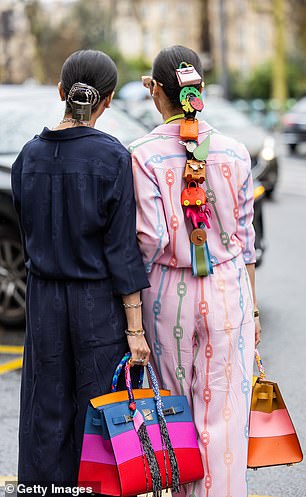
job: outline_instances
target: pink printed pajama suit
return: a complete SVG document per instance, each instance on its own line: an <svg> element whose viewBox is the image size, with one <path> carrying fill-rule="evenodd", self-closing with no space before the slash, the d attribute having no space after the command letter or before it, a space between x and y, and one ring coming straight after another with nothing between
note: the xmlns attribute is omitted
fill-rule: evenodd
<svg viewBox="0 0 306 497"><path fill-rule="evenodd" d="M192 229L191 221L186 218L180 202L181 192L185 186L183 174L186 159L185 146L179 143L179 124L165 124L157 127L149 134L131 145L137 212L137 227L138 239L152 288L142 291L144 324L152 352L152 359L162 385L173 393L186 395L194 415L205 472L204 480L186 486L181 493L190 497L247 497L246 466L247 462L248 428L254 343L253 303L250 284L245 264L255 262L253 218L253 187L249 155L244 146L214 130L202 120L199 124L199 143L210 134L210 146L206 169L207 179L201 186L205 189L211 214L210 220L211 228L206 230L214 274L206 277L192 277L189 235Z"/></svg>

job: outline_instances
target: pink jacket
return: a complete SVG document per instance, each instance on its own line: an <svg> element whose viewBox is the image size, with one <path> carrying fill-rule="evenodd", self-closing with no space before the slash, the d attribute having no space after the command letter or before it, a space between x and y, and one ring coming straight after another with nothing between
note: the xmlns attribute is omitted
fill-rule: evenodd
<svg viewBox="0 0 306 497"><path fill-rule="evenodd" d="M179 124L164 124L156 127L151 133L129 145L132 155L133 171L137 209L137 231L139 243L148 273L154 263L175 267L191 267L190 243L189 235L193 228L191 220L187 218L180 201L181 193L185 185L183 175L186 158L185 146L180 143ZM213 265L219 264L234 258L242 251L245 263L255 263L255 251L254 247L255 233L252 223L254 194L249 153L243 145L230 138L219 133L204 121L199 121L199 144L210 134L210 145L206 168L206 180L201 186L206 192L207 204L211 212L210 223L211 227L207 230L207 240Z"/></svg>

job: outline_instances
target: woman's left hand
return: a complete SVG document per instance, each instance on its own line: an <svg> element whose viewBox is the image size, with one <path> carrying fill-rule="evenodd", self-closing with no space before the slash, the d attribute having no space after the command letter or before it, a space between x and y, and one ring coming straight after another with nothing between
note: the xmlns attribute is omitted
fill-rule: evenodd
<svg viewBox="0 0 306 497"><path fill-rule="evenodd" d="M255 323L255 346L257 347L259 344L261 340L261 326L259 317L255 317L254 319Z"/></svg>
<svg viewBox="0 0 306 497"><path fill-rule="evenodd" d="M144 336L143 335L135 336L127 336L128 344L132 355L131 360L131 367L135 364L145 366L148 364L150 355L150 349Z"/></svg>

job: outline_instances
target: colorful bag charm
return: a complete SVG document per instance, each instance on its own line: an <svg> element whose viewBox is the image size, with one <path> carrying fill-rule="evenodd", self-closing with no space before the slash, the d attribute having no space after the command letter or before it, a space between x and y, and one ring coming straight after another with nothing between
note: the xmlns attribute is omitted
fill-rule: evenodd
<svg viewBox="0 0 306 497"><path fill-rule="evenodd" d="M196 119L190 118L192 119L185 119L181 120L180 127L180 136L182 140L190 141L195 140L197 140L198 136L198 120Z"/></svg>
<svg viewBox="0 0 306 497"><path fill-rule="evenodd" d="M180 86L181 87L189 85L197 85L201 84L202 79L200 75L196 70L193 65L182 62L179 67L176 71L176 75Z"/></svg>
<svg viewBox="0 0 306 497"><path fill-rule="evenodd" d="M191 252L192 274L194 276L206 276L213 273L213 268L211 262L211 258L208 246L207 241L200 245L195 244L191 238Z"/></svg>
<svg viewBox="0 0 306 497"><path fill-rule="evenodd" d="M205 204L206 202L206 195L204 191L200 186L199 188L196 181L191 181L188 183L188 187L183 190L181 196L181 204L185 206L200 206Z"/></svg>
<svg viewBox="0 0 306 497"><path fill-rule="evenodd" d="M210 135L208 135L206 139L193 151L193 155L196 160L203 161L205 160L206 161L208 154L210 142Z"/></svg>
<svg viewBox="0 0 306 497"><path fill-rule="evenodd" d="M209 208L208 208L206 204L203 210L203 208L198 208L188 207L186 210L186 217L192 219L193 226L196 228L201 224L205 224L207 228L210 228L210 225L208 217L212 216L211 215L211 212Z"/></svg>
<svg viewBox="0 0 306 497"><path fill-rule="evenodd" d="M209 219L211 212L206 206L206 195L204 189L199 185L203 184L206 179L206 160L208 155L209 145L209 137L198 147L198 121L195 117L197 111L201 111L204 106L201 93L193 85L199 85L202 79L193 66L189 66L186 62L182 62L176 72L179 83L182 88L180 92L180 102L185 115L185 119L181 120L180 131L181 143L185 145L186 149L187 160L185 166L183 177L187 184L181 194L181 204L186 207L186 216L191 219L194 228L190 234L190 243L192 272L193 276L206 276L213 273L213 268L207 242L207 233L205 228L210 229Z"/></svg>
<svg viewBox="0 0 306 497"><path fill-rule="evenodd" d="M207 241L207 234L204 228L210 228L210 224L208 218L211 214L210 210L206 205L203 207L187 207L186 214L187 218L191 218L194 228L190 235L191 249L191 254L192 272L193 276L206 276L213 273L213 268L210 259L211 259Z"/></svg>
<svg viewBox="0 0 306 497"><path fill-rule="evenodd" d="M192 114L203 109L204 105L202 100L202 96L200 92L195 88L190 86L187 86L182 89L180 93L180 101L183 109L186 114Z"/></svg>
<svg viewBox="0 0 306 497"><path fill-rule="evenodd" d="M183 177L187 183L193 180L196 181L201 184L205 181L206 177L206 161L199 161L192 159L186 161L185 169Z"/></svg>

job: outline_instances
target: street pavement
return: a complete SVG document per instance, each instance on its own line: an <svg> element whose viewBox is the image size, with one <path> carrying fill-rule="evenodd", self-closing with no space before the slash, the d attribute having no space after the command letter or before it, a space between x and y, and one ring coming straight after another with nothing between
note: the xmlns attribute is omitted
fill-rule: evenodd
<svg viewBox="0 0 306 497"><path fill-rule="evenodd" d="M306 208L306 147L301 148L298 157L287 156L285 149L281 146L281 159L280 182L274 199L266 202L264 212L266 248L263 264L256 272L258 305L261 313L262 334L261 353L268 379L275 380L279 386L296 428L304 453L306 449L306 384L305 380L306 346L306 264L305 260L306 234L305 222ZM16 475L17 461L17 444L18 406L20 379L20 370L16 369L0 375L1 404L0 409L1 420L0 427L1 450L0 457L0 483ZM249 472L249 494L262 496L285 497L306 497L306 461L292 467L267 468ZM9 331L0 329L0 365L21 357L17 354L7 356L6 349L1 349L4 344L23 345L23 331Z"/></svg>
<svg viewBox="0 0 306 497"><path fill-rule="evenodd" d="M263 264L256 272L256 281L258 304L261 313L262 341L259 348L268 378L277 382L296 428L304 454L306 450L306 385L305 381L306 341L306 263L305 259L306 235L305 219L306 211L306 148L302 148L302 154L297 158L282 156L280 185L274 200L265 204L265 236L267 246ZM250 494L267 495L282 497L306 497L306 461L291 467L267 468L249 472L249 486Z"/></svg>

